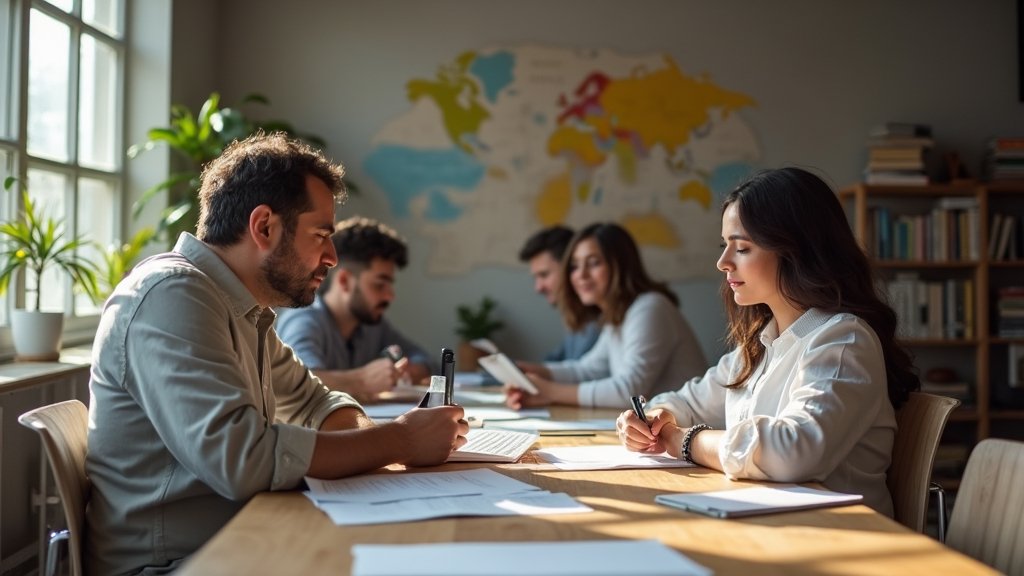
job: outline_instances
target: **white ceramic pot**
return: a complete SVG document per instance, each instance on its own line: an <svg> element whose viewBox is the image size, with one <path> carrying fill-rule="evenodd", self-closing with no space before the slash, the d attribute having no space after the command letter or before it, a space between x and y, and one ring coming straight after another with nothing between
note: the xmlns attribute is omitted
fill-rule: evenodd
<svg viewBox="0 0 1024 576"><path fill-rule="evenodd" d="M58 360L61 346L64 315L60 312L40 312L28 310L18 309L12 311L11 326L13 342L18 360L31 361L49 361Z"/></svg>

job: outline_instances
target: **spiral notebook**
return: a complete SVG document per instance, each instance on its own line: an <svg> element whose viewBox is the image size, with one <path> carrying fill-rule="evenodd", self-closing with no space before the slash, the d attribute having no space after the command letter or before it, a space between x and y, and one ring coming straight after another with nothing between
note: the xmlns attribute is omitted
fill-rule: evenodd
<svg viewBox="0 0 1024 576"><path fill-rule="evenodd" d="M816 508L848 505L861 502L864 496L857 494L847 494L825 490L793 485L782 485L778 486L764 486L698 493L659 494L654 498L657 503L718 518L734 518Z"/></svg>

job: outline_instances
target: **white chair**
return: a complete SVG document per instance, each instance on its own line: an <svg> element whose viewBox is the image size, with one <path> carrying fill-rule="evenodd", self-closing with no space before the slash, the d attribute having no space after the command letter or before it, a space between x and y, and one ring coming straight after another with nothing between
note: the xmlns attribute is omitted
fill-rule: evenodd
<svg viewBox="0 0 1024 576"><path fill-rule="evenodd" d="M1024 574L1024 443L992 438L979 442L970 455L952 512L946 544L1006 574Z"/></svg>
<svg viewBox="0 0 1024 576"><path fill-rule="evenodd" d="M85 461L87 449L88 408L79 400L70 400L34 409L21 415L18 422L34 430L39 434L53 474L68 528L50 535L47 553L45 575L50 576L56 573L59 546L62 541L68 541L72 576L82 576L82 536L86 506L90 491L90 483L85 472Z"/></svg>

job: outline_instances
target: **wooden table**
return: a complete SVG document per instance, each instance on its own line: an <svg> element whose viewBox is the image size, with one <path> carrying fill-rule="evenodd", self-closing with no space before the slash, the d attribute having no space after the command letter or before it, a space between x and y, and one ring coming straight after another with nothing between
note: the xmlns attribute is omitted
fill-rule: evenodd
<svg viewBox="0 0 1024 576"><path fill-rule="evenodd" d="M502 473L553 492L566 492L596 510L592 513L540 517L450 518L417 522L339 528L298 492L259 494L183 567L181 575L256 574L351 574L351 545L444 542L596 540L607 539L656 539L720 574L772 575L813 574L994 574L993 570L883 516L862 505L779 514L736 520L713 519L655 504L655 494L738 488L758 483L729 481L719 472L701 468L565 472L554 470L546 464L491 465ZM615 443L614 434L604 432L592 437L541 437L541 446ZM608 412L581 410L553 410L553 417L607 418ZM450 464L429 470L463 469L480 465Z"/></svg>

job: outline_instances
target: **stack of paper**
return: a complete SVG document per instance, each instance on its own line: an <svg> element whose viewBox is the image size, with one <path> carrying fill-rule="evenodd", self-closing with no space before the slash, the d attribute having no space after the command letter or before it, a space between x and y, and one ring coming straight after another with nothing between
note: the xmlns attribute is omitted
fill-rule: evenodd
<svg viewBox="0 0 1024 576"><path fill-rule="evenodd" d="M338 525L356 525L411 521L451 516L486 516L558 514L588 512L593 510L563 493L554 494L488 469L476 469L452 472L375 474L329 481L312 478L306 478L309 489L305 495Z"/></svg>

